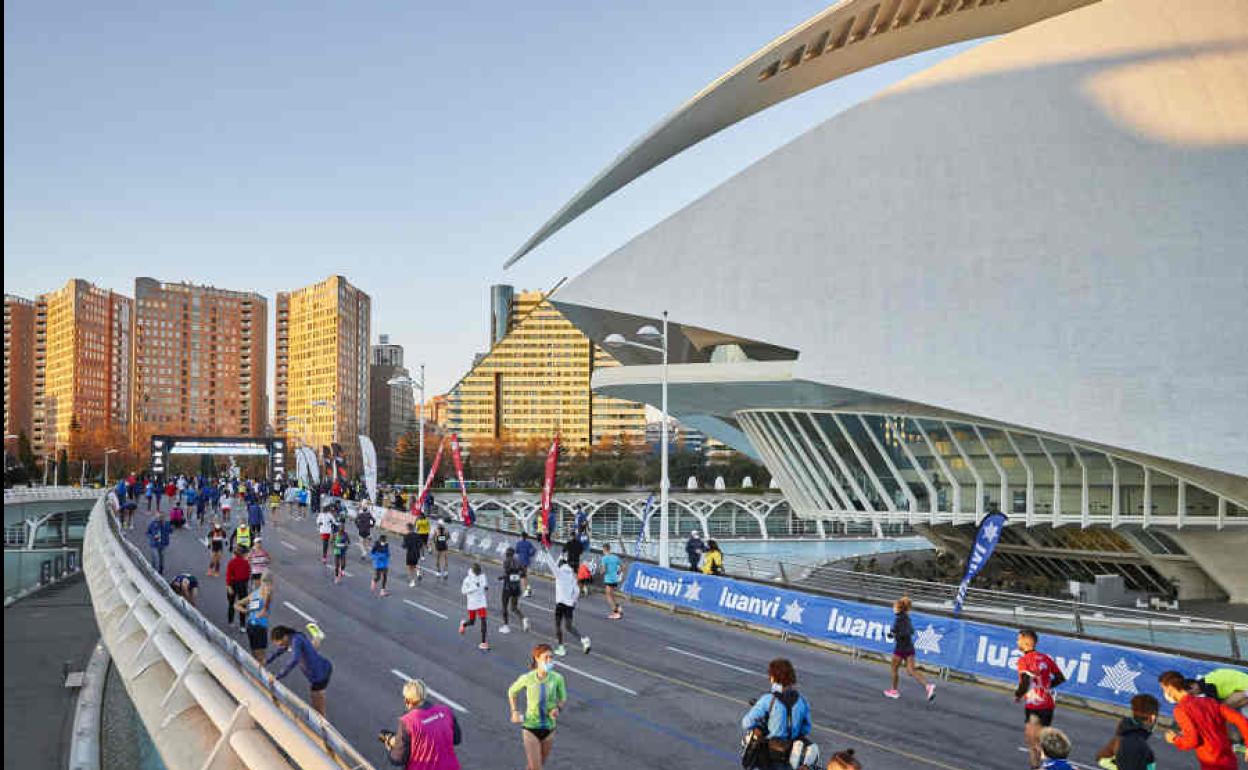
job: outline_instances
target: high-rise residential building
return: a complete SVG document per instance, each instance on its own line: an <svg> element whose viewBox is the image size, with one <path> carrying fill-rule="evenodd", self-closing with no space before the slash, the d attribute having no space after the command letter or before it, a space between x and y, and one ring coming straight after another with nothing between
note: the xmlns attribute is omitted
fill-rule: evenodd
<svg viewBox="0 0 1248 770"><path fill-rule="evenodd" d="M354 472L359 471L359 435L369 430L370 296L350 284L344 276L332 276L322 282L292 291L277 294L274 428L277 435L286 437L292 446L304 442L316 449L339 442Z"/></svg>
<svg viewBox="0 0 1248 770"><path fill-rule="evenodd" d="M115 292L97 287L82 279L72 279L61 289L38 296L35 307L34 394L32 429L33 443L36 454L70 446L75 432L105 437L109 441L123 441L128 437L131 411L131 367L134 300Z"/></svg>
<svg viewBox="0 0 1248 770"><path fill-rule="evenodd" d="M389 335L382 334L378 344L372 346L372 362L369 375L370 407L369 435L373 442L378 456L378 470L381 477L387 477L393 465L394 450L398 439L416 420L413 392L409 385L393 386L388 383L393 377L410 376L408 371L403 365L403 346L389 343Z"/></svg>
<svg viewBox="0 0 1248 770"><path fill-rule="evenodd" d="M34 301L13 295L4 294L4 429L6 435L18 435L23 432L30 438L32 425L34 340L35 305Z"/></svg>
<svg viewBox="0 0 1248 770"><path fill-rule="evenodd" d="M136 442L144 445L152 433L216 436L262 436L266 424L267 300L258 294L183 283L167 283L143 276L135 281L134 419L131 426Z"/></svg>
<svg viewBox="0 0 1248 770"><path fill-rule="evenodd" d="M643 447L645 428L644 405L592 395L589 381L595 369L619 365L609 354L593 344L548 302L543 292L516 293L505 333L456 385L449 395L449 429L460 434L464 444L470 448L474 441L494 439L513 444L548 440L557 432L565 449L583 454L600 445Z"/></svg>
<svg viewBox="0 0 1248 770"><path fill-rule="evenodd" d="M701 454L707 442L707 437L702 431L687 426L674 419L669 418L668 425L668 437L669 451L680 451ZM647 445L651 454L657 454L661 451L662 439L662 421L653 421L646 424L645 432Z"/></svg>

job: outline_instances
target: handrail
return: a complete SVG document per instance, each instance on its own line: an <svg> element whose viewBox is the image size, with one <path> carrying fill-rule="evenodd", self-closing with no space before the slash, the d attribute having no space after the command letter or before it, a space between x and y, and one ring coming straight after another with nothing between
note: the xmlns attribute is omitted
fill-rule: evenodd
<svg viewBox="0 0 1248 770"><path fill-rule="evenodd" d="M268 673L243 648L172 591L132 543L122 537L116 520L102 496L91 512L84 542L84 568L101 632L125 684L166 765L173 770L213 766L265 770L276 768L305 768L312 770L371 769L372 765L327 721Z"/></svg>

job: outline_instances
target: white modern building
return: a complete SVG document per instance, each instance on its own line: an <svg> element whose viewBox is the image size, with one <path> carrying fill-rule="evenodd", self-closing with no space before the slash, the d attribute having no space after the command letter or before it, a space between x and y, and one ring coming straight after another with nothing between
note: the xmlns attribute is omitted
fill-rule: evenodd
<svg viewBox="0 0 1248 770"><path fill-rule="evenodd" d="M710 85L625 152L535 234L512 261L618 188L699 140L778 101L867 66L953 41L1001 35L918 74L797 138L590 267L551 298L594 341L656 321L667 310L672 320L671 412L683 422L763 459L800 515L821 520L877 518L912 522L936 543L964 550L980 517L995 505L1012 517L998 557L1022 570L1073 578L1117 571L1137 589L1248 601L1248 234L1248 13L1242 0L1001 0L844 0L774 42ZM642 352L620 350L621 367L597 372L594 389L613 397L658 404L660 368Z"/></svg>

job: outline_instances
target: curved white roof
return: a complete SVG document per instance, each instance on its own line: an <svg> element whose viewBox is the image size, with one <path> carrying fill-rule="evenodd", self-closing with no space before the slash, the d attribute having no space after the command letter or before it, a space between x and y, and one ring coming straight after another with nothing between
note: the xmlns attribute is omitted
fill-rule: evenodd
<svg viewBox="0 0 1248 770"><path fill-rule="evenodd" d="M962 41L1004 33L1099 0L841 0L753 54L691 98L622 153L524 243L503 267L508 267L581 214L646 172L704 139L741 120L796 95L846 75L905 56Z"/></svg>

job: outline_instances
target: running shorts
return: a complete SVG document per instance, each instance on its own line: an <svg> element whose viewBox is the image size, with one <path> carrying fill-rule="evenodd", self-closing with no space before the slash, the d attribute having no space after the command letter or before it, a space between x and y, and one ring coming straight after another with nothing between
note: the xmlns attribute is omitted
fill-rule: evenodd
<svg viewBox="0 0 1248 770"><path fill-rule="evenodd" d="M332 665L329 671L324 678L324 679L310 684L310 691L322 691L326 689L332 675Z"/></svg>
<svg viewBox="0 0 1248 770"><path fill-rule="evenodd" d="M382 576L388 572L388 568L375 568L373 580L380 580Z"/></svg>
<svg viewBox="0 0 1248 770"><path fill-rule="evenodd" d="M326 541L330 539L330 534L328 533L321 533L319 538L323 541Z"/></svg>
<svg viewBox="0 0 1248 770"><path fill-rule="evenodd" d="M268 630L267 626L248 624L246 629L250 647L252 651L266 649L268 645Z"/></svg>
<svg viewBox="0 0 1248 770"><path fill-rule="evenodd" d="M904 651L896 650L893 653L893 657L903 662L910 658L915 658L915 650Z"/></svg>
<svg viewBox="0 0 1248 770"><path fill-rule="evenodd" d="M562 619L566 617L569 623L573 622L573 616L575 607L561 603L557 603L555 607L555 620L557 624Z"/></svg>
<svg viewBox="0 0 1248 770"><path fill-rule="evenodd" d="M620 586L620 581L608 581L603 584L610 587L617 588Z"/></svg>
<svg viewBox="0 0 1248 770"><path fill-rule="evenodd" d="M543 741L554 733L554 728L533 728L525 727L524 730L532 734L538 741Z"/></svg>
<svg viewBox="0 0 1248 770"><path fill-rule="evenodd" d="M422 548L427 548L429 539L429 535L427 533L425 534L417 533L417 541L421 544Z"/></svg>
<svg viewBox="0 0 1248 770"><path fill-rule="evenodd" d="M487 611L484 607L480 609L474 609L468 610L468 619L472 621L479 617L484 620L487 616Z"/></svg>
<svg viewBox="0 0 1248 770"><path fill-rule="evenodd" d="M1054 709L1027 709L1025 712L1025 723L1031 722L1033 718L1038 720L1041 726L1046 727L1051 726L1054 714Z"/></svg>
<svg viewBox="0 0 1248 770"><path fill-rule="evenodd" d="M420 555L419 551L413 551L415 550L406 552L406 566L418 566Z"/></svg>

